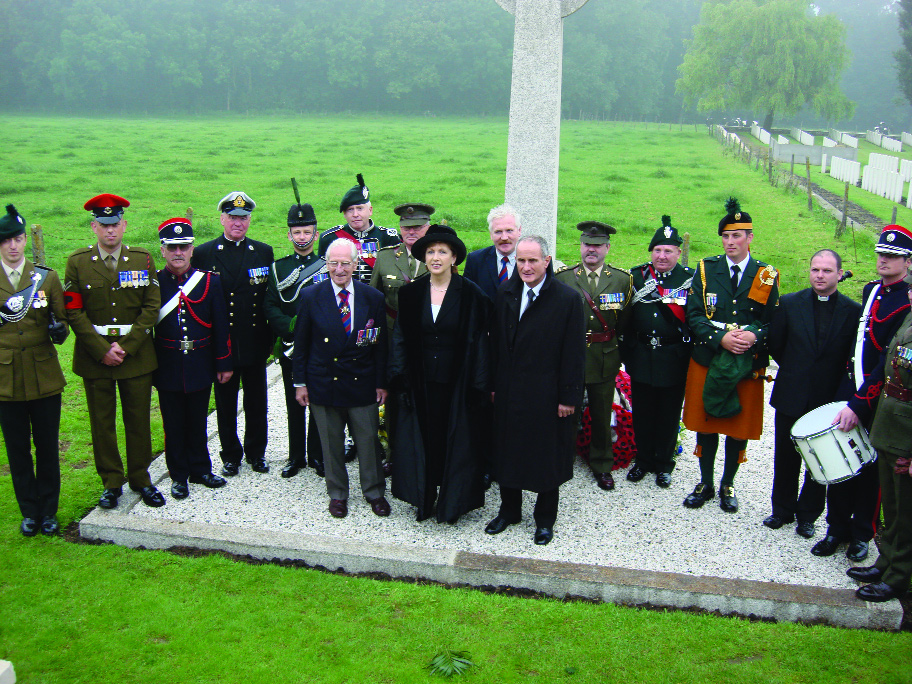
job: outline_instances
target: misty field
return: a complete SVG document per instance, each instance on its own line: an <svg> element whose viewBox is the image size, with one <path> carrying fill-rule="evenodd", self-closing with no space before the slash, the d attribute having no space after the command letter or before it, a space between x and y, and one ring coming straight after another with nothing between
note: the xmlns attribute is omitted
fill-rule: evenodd
<svg viewBox="0 0 912 684"><path fill-rule="evenodd" d="M306 569L239 563L217 555L192 558L161 552L68 543L61 538L24 539L18 532L19 516L5 459L0 471L0 657L13 662L21 682L389 682L437 681L423 668L442 647L469 651L476 665L467 682L613 681L656 682L908 681L912 636L781 624L551 600L527 600L472 591L339 576ZM95 194L111 191L130 200L126 241L158 252L156 228L163 220L193 210L195 231L200 242L220 233L216 202L231 190L244 190L258 203L249 234L287 254L285 216L293 198L289 178L297 177L304 201L313 203L321 229L339 223L338 202L362 172L372 194L377 224L397 226L392 207L406 201L431 203L472 249L488 244L485 213L503 200L507 124L505 119L354 117L292 117L149 119L64 119L0 116L5 141L0 153L0 202L15 204L26 220L44 228L49 265L62 273L68 252L94 241L82 203ZM663 214L691 238L691 260L720 252L716 229L726 198L736 195L755 220L754 254L781 269L784 292L805 287L808 257L820 247L835 247L858 275L844 290L857 299L864 279L873 275L872 230L834 240L835 221L818 209L808 212L804 195L769 186L765 175L728 156L703 127L567 121L563 123L557 257L568 262L578 259L576 222L596 218L618 227L608 260L626 269L647 259L646 247ZM73 338L60 349L69 384L64 393L61 526L78 521L95 503L100 490L92 459L81 381L69 372ZM162 450L161 422L153 411L153 448Z"/></svg>

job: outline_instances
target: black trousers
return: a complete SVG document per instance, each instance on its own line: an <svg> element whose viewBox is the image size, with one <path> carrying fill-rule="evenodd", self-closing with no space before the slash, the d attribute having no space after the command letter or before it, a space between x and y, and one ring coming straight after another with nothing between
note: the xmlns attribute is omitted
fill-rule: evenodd
<svg viewBox="0 0 912 684"><path fill-rule="evenodd" d="M637 453L635 463L648 472L663 473L671 473L675 466L675 451L680 423L686 383L665 387L657 387L647 383L632 381L631 386L633 410L632 415Z"/></svg>
<svg viewBox="0 0 912 684"><path fill-rule="evenodd" d="M879 516L880 502L880 490L877 461L862 468L859 474L848 480L828 486L826 495L828 534L843 539L856 539L862 541L869 541L873 538Z"/></svg>
<svg viewBox="0 0 912 684"><path fill-rule="evenodd" d="M538 493L533 515L536 527L542 527L553 528L557 515L559 499L559 487L555 489ZM500 486L501 502L499 515L513 521L519 521L522 517L522 490Z"/></svg>
<svg viewBox="0 0 912 684"><path fill-rule="evenodd" d="M289 448L289 463L301 468L308 466L315 467L317 463L323 463L322 447L313 412L308 415L307 409L299 404L295 397L295 389L292 377L292 361L283 355L280 360L285 398L287 419Z"/></svg>
<svg viewBox="0 0 912 684"><path fill-rule="evenodd" d="M159 399L165 435L165 456L170 476L173 481L185 483L190 475L198 476L212 473L212 465L208 449L207 428L208 407L211 390L211 386L203 390L189 393L158 390Z"/></svg>
<svg viewBox="0 0 912 684"><path fill-rule="evenodd" d="M803 460L791 439L790 434L793 425L800 417L788 416L777 410L775 414L774 468L771 500L772 504L772 513L788 520L797 519L798 523L805 522L814 523L824 511L827 487L814 481L806 469L800 493L798 487Z"/></svg>
<svg viewBox="0 0 912 684"><path fill-rule="evenodd" d="M221 445L221 457L224 463L240 463L244 455L249 463L264 458L267 441L267 400L266 365L264 360L262 363L234 368L232 377L225 383L215 385L218 432ZM245 431L242 445L237 433L238 397L241 385L243 385L243 407L245 415Z"/></svg>
<svg viewBox="0 0 912 684"><path fill-rule="evenodd" d="M59 443L59 430L61 411L61 393L47 398L18 402L6 401L0 402L0 424L7 452L14 491L22 516L39 520L44 517L57 515L60 490ZM34 465L32 459L32 440L34 440L35 452Z"/></svg>

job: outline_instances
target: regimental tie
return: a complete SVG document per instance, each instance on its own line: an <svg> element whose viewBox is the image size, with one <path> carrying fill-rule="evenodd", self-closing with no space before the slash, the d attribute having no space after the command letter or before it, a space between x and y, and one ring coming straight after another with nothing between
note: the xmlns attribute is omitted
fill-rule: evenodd
<svg viewBox="0 0 912 684"><path fill-rule="evenodd" d="M104 260L107 267L112 272L116 270L116 261L113 255L107 255Z"/></svg>
<svg viewBox="0 0 912 684"><path fill-rule="evenodd" d="M509 261L509 257L502 257L501 261L502 265L498 278L500 283L504 282L507 278L507 268Z"/></svg>
<svg viewBox="0 0 912 684"><path fill-rule="evenodd" d="M589 289L590 295L594 295L597 291L598 277L599 279L598 273L594 272L590 272L588 276L589 282Z"/></svg>
<svg viewBox="0 0 912 684"><path fill-rule="evenodd" d="M351 324L351 312L348 301L349 293L345 288L339 291L339 308L343 326L347 335L350 335L352 327Z"/></svg>
<svg viewBox="0 0 912 684"><path fill-rule="evenodd" d="M738 288L739 280L740 267L737 265L733 265L731 268L732 273L731 280L732 293L734 294Z"/></svg>
<svg viewBox="0 0 912 684"><path fill-rule="evenodd" d="M18 288L19 281L20 279L20 275L17 269L13 269L9 275L9 280L11 284L14 291Z"/></svg>

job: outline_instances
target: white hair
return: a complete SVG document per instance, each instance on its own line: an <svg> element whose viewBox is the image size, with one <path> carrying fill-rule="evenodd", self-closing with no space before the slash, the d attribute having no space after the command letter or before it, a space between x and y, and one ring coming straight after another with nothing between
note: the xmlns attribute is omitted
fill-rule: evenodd
<svg viewBox="0 0 912 684"><path fill-rule="evenodd" d="M496 220L509 216L513 217L517 228L521 229L521 217L518 211L510 205L505 203L491 209L487 217L488 226L490 231L492 223Z"/></svg>
<svg viewBox="0 0 912 684"><path fill-rule="evenodd" d="M343 238L336 238L328 247L326 252L327 256L334 248L342 246L346 247L350 252L352 261L357 263L359 251L356 243L350 240Z"/></svg>

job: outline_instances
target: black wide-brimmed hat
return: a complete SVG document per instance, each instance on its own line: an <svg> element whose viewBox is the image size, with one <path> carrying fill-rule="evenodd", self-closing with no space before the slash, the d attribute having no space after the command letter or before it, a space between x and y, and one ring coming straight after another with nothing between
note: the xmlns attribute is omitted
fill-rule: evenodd
<svg viewBox="0 0 912 684"><path fill-rule="evenodd" d="M456 260L455 264L458 265L463 262L467 254L467 250L465 245L452 228L445 225L435 224L430 226L424 236L418 239L414 244L412 248L412 255L420 261L425 261L425 253L429 245L437 243L444 243L452 248L456 256Z"/></svg>

